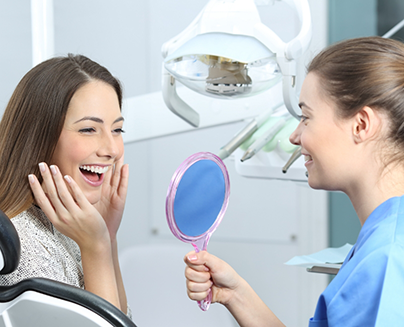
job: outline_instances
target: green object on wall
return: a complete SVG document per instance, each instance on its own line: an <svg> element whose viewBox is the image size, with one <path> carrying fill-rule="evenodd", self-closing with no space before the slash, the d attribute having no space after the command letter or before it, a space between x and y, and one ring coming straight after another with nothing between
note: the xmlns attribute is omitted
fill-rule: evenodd
<svg viewBox="0 0 404 327"><path fill-rule="evenodd" d="M378 11L378 0L329 0L329 45L339 41L352 38L377 35ZM338 247L348 243L355 244L361 227L361 225L355 211L347 195L340 192L329 192L329 245L332 247Z"/></svg>
<svg viewBox="0 0 404 327"><path fill-rule="evenodd" d="M358 37L371 36L377 35L377 16L378 0L329 0L329 44L331 44L346 39Z"/></svg>

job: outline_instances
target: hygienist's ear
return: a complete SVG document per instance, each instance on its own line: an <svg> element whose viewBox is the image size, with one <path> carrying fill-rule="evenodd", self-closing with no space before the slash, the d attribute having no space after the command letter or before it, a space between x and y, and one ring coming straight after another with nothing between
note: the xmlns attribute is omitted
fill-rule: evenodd
<svg viewBox="0 0 404 327"><path fill-rule="evenodd" d="M374 139L379 133L381 129L382 121L379 113L371 108L365 105L353 118L353 122L352 129L354 141L357 143L361 143L370 140Z"/></svg>

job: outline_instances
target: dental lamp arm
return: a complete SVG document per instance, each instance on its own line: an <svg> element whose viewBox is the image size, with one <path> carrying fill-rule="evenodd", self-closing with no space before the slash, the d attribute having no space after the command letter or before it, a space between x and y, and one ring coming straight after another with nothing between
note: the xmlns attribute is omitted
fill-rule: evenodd
<svg viewBox="0 0 404 327"><path fill-rule="evenodd" d="M296 11L299 17L301 24L300 32L296 37L286 44L285 53L285 57L290 60L296 59L302 55L308 48L310 44L312 33L311 14L309 5L307 0L304 1L300 0L283 0L291 6L296 8Z"/></svg>
<svg viewBox="0 0 404 327"><path fill-rule="evenodd" d="M198 127L200 121L199 114L194 110L177 95L175 79L163 66L163 73L162 89L164 101L167 106L172 112L178 116L183 119L194 127Z"/></svg>

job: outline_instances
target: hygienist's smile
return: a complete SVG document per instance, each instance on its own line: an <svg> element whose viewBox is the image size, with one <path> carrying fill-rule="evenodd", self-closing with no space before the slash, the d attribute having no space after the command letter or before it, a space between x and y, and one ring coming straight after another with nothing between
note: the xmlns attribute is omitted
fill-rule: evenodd
<svg viewBox="0 0 404 327"><path fill-rule="evenodd" d="M310 155L302 153L302 154L304 157L305 165L306 167L313 162L312 157Z"/></svg>
<svg viewBox="0 0 404 327"><path fill-rule="evenodd" d="M113 170L113 166L122 156L124 151L122 135L122 129L123 121L116 92L112 87L105 83L97 81L92 81L80 88L71 99L61 134L51 163L58 166L62 174L71 176L83 191L90 203L95 204L100 200L102 187L106 174Z"/></svg>

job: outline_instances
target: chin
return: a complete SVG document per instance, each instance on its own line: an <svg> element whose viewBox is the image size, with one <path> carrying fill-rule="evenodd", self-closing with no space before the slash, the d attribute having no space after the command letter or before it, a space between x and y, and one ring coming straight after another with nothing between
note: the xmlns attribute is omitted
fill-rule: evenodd
<svg viewBox="0 0 404 327"><path fill-rule="evenodd" d="M337 183L328 182L323 179L316 179L310 176L310 174L309 173L308 183L309 185L312 189L330 191L338 191L341 189L335 184Z"/></svg>

